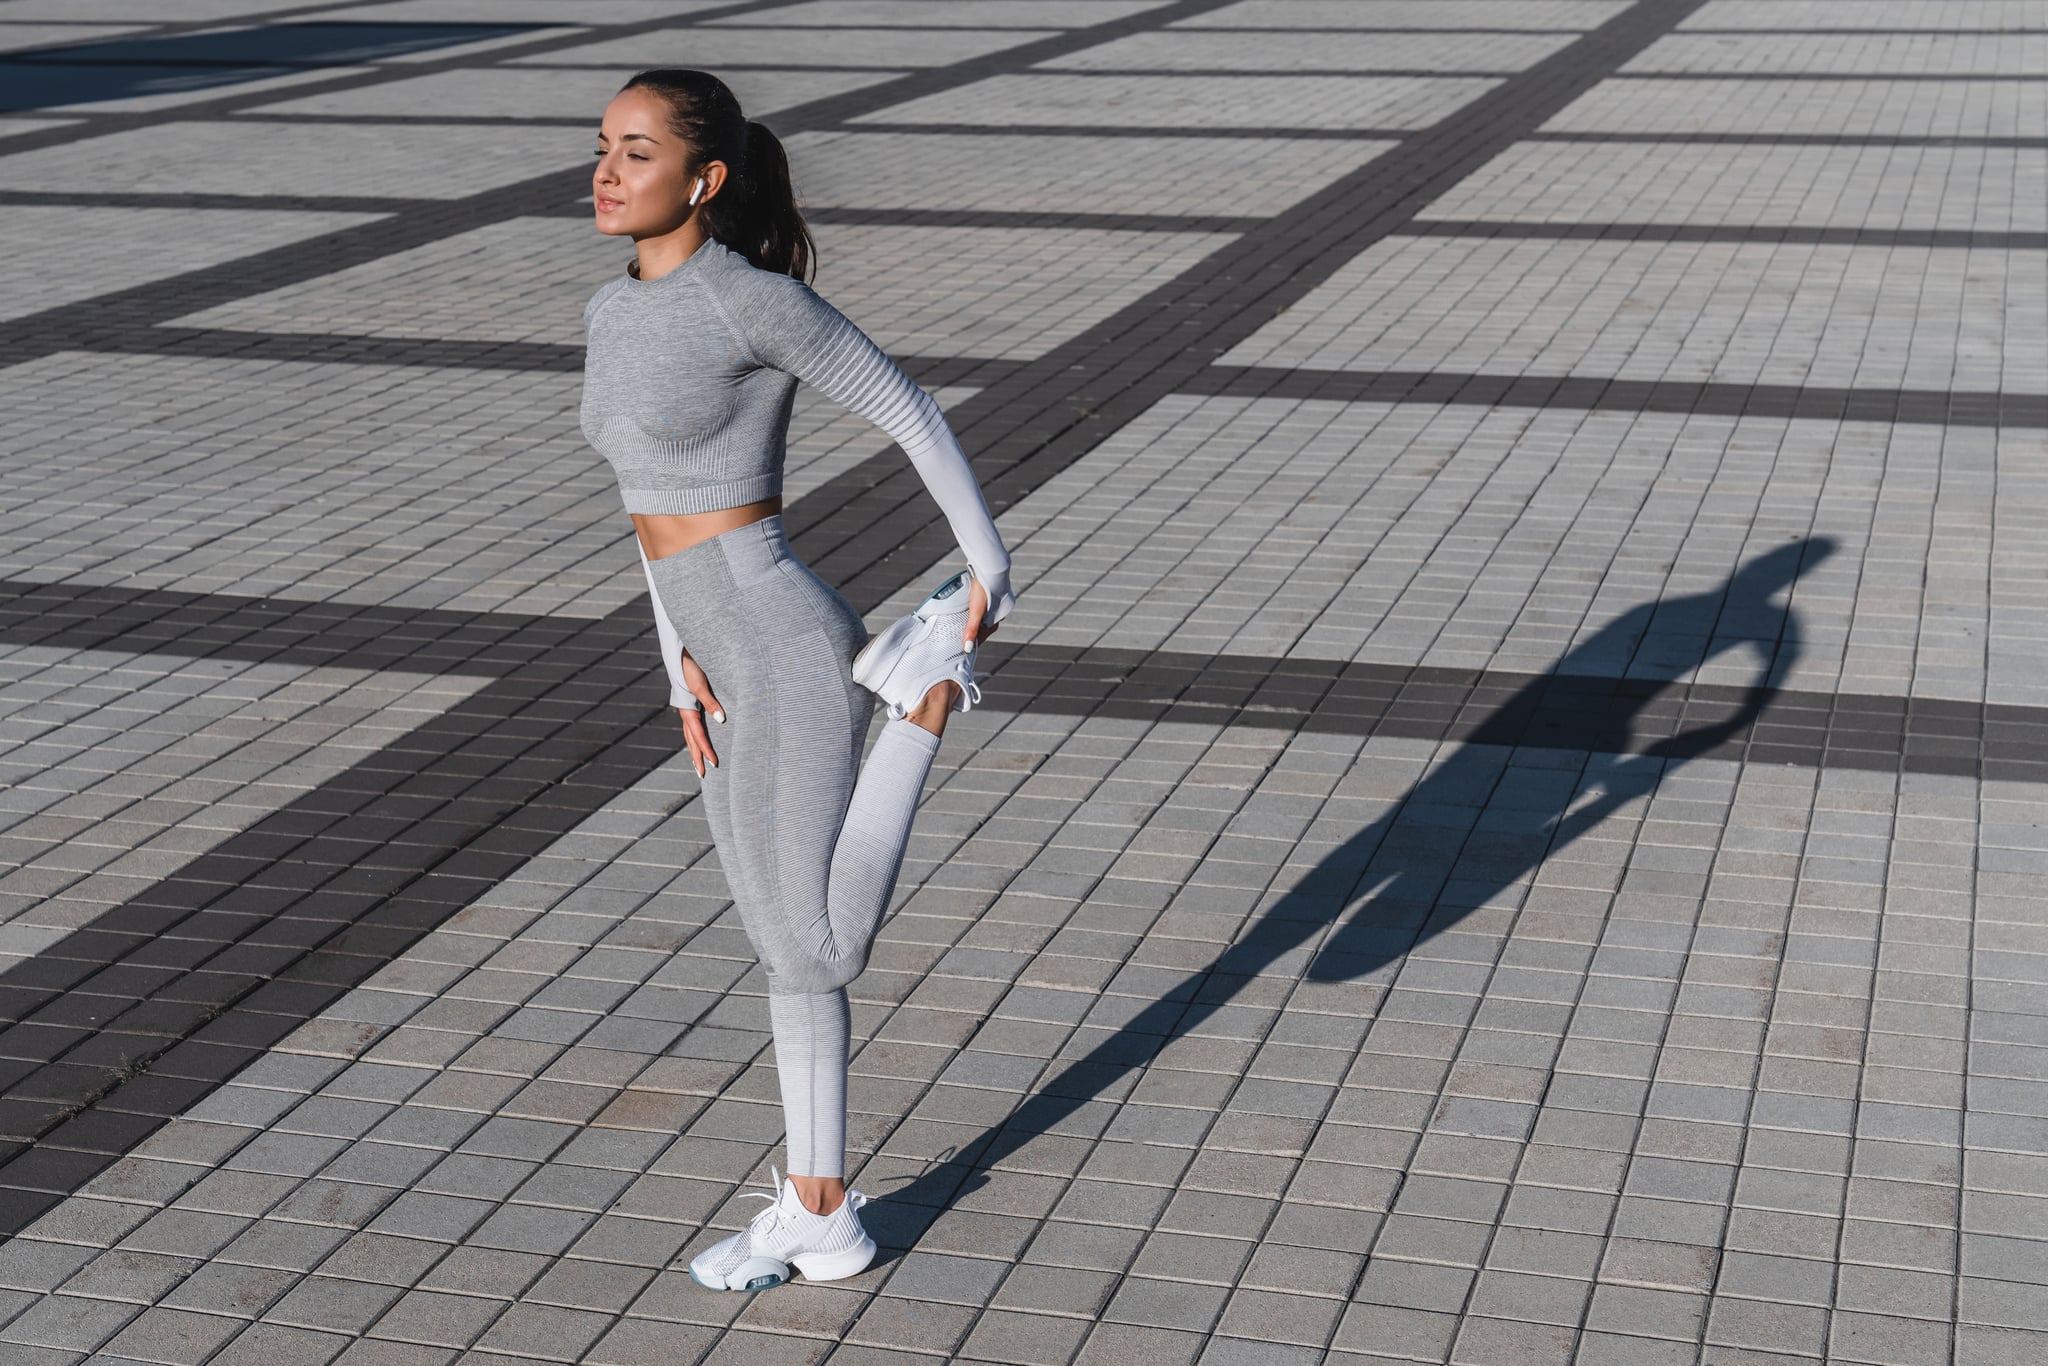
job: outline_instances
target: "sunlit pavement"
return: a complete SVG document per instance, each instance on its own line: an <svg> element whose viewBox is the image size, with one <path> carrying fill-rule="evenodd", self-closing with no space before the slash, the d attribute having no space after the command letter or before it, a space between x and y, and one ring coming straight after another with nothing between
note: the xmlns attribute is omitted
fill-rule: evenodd
<svg viewBox="0 0 2048 1366"><path fill-rule="evenodd" d="M440 0L266 6L256 0L0 0L0 1236L0 1364L437 1366L446 1362L1453 1362L1479 1366L2022 1366L2048 1357L2048 92L2045 0ZM579 202L597 111L632 69L709 66L786 139L824 258L818 285L946 402L1015 550L1022 605L984 653L988 701L948 730L891 920L855 995L854 1162L883 1258L854 1280L718 1296L677 1263L743 1223L782 1148L762 980L731 910L655 658L637 560L609 472L577 433L581 302L627 258ZM789 519L799 551L881 625L955 563L943 521L886 438L807 394L792 427Z"/></svg>

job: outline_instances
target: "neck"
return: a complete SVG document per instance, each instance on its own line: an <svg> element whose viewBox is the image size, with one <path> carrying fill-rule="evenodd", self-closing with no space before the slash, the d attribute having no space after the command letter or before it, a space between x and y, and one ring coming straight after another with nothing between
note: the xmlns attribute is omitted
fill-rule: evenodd
<svg viewBox="0 0 2048 1366"><path fill-rule="evenodd" d="M643 281L655 280L680 266L702 246L708 234L703 229L699 215L693 214L686 222L673 231L659 235L636 239L636 276Z"/></svg>

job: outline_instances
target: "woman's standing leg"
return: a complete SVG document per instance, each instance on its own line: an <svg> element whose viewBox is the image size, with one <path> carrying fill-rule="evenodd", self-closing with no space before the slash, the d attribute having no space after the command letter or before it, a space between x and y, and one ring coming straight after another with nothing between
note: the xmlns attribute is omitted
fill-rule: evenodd
<svg viewBox="0 0 2048 1366"><path fill-rule="evenodd" d="M835 1189L843 1175L850 1012L844 986L860 973L896 885L922 789L939 745L939 735L909 719L886 721L864 763L861 757L875 699L851 679L850 661L868 636L857 611L792 554L775 517L703 543L721 547L719 555L691 555L688 566L655 560L654 573L677 576L673 592L663 583L663 601L700 604L688 629L691 651L705 667L729 719L714 732L720 765L704 774L704 801L720 859L749 939L765 967L792 1176L825 1179Z"/></svg>
<svg viewBox="0 0 2048 1366"><path fill-rule="evenodd" d="M810 926L806 938L835 976L850 979L863 967L882 915L892 897L922 787L938 747L938 737L904 720L886 723L860 773L834 848L820 922ZM824 992L770 992L770 1008L786 1124L789 1170L793 1176L843 1179L851 1007L843 985Z"/></svg>
<svg viewBox="0 0 2048 1366"><path fill-rule="evenodd" d="M765 970L779 1081L785 1113L790 1183L778 1193L776 1219L719 1243L692 1261L692 1275L717 1288L752 1288L787 1276L789 1264L824 1279L860 1271L874 1251L844 1187L850 1009L845 987L865 967L871 943L894 893L922 789L939 745L942 713L885 723L864 763L861 756L875 701L851 679L851 659L868 635L854 608L791 555L776 524L760 523L700 544L717 553L689 555L687 591L682 566L655 560L653 573L678 577L675 594L662 584L663 601L685 602L691 652L706 669L728 720L716 730L717 767L704 773L704 806L742 925Z"/></svg>

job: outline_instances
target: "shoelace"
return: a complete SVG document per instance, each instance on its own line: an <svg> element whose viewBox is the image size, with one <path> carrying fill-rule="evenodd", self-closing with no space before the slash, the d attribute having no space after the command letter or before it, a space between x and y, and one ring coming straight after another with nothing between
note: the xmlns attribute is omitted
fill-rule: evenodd
<svg viewBox="0 0 2048 1366"><path fill-rule="evenodd" d="M727 1272L753 1254L756 1237L768 1237L779 1231L782 1224L780 1201L783 1182L779 1169L771 1165L774 1193L750 1191L740 1193L742 1198L757 1198L769 1201L769 1207L759 1212L750 1220L742 1238L735 1239L722 1260L720 1269Z"/></svg>
<svg viewBox="0 0 2048 1366"><path fill-rule="evenodd" d="M958 708L962 711L970 710L972 706L981 704L983 700L982 691L977 680L990 676L989 671L974 671L970 663L967 679L962 687L964 704ZM894 702L888 702L884 710L891 720L900 720L908 716L910 709ZM949 681L961 686L961 680L953 676Z"/></svg>
<svg viewBox="0 0 2048 1366"><path fill-rule="evenodd" d="M749 1224L749 1233L760 1227L765 1232L779 1227L782 1222L781 1195L785 1182L778 1168L771 1163L772 1188L774 1193L754 1191L740 1192L742 1198L756 1198L770 1201L770 1207L757 1214ZM847 1191L845 1197L845 1203L851 1206L856 1212L868 1202L866 1196L856 1191Z"/></svg>

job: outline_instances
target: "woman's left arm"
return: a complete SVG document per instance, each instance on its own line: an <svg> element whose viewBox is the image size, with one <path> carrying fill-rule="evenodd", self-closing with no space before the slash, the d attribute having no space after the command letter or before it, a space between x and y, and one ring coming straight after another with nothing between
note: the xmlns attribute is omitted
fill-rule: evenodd
<svg viewBox="0 0 2048 1366"><path fill-rule="evenodd" d="M1010 560L973 470L936 401L904 373L866 334L808 287L789 277L770 276L739 316L745 317L746 341L759 362L794 375L880 427L902 447L941 510L988 599L982 629L989 629L1010 613L1016 601L1010 583Z"/></svg>

